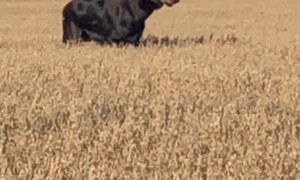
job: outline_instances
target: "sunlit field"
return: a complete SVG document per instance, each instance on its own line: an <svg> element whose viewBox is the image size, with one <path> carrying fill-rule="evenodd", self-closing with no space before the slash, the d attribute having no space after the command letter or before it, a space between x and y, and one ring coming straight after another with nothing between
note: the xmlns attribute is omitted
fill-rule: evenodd
<svg viewBox="0 0 300 180"><path fill-rule="evenodd" d="M100 46L92 42L83 43L70 47L62 44L62 24L61 11L67 0L54 1L38 0L0 0L0 180L30 179L55 180L158 179L206 180L255 179L281 179L296 180L300 178L300 0L183 0L172 8L164 7L156 12L148 19L142 45L136 48L131 46L121 47Z"/></svg>

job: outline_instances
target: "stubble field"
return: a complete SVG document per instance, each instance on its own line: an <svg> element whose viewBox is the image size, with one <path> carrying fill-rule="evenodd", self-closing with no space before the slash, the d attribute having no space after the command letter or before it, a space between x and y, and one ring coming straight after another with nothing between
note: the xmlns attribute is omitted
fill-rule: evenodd
<svg viewBox="0 0 300 180"><path fill-rule="evenodd" d="M300 2L296 0L254 0L250 1L230 0L225 1L213 0L184 0L172 8L164 7L148 19L144 37L149 37L145 46L139 48L127 47L122 48L110 47L100 47L93 43L87 43L72 47L65 47L61 42L61 10L66 1L0 0L0 179L10 180L17 179L59 179L63 180L76 179L204 179L300 179L300 23ZM167 35L170 39L163 39ZM155 38L163 40L157 42Z"/></svg>

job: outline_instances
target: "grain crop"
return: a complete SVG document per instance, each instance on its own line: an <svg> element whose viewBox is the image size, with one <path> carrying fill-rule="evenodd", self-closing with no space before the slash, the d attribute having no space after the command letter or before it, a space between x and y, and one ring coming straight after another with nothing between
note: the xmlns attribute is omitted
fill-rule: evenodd
<svg viewBox="0 0 300 180"><path fill-rule="evenodd" d="M54 1L38 0L0 0L0 180L29 179L53 180L110 179L202 179L225 180L236 179L300 179L300 0L229 0L225 1L213 0L183 0L177 5L171 8L166 7L154 13L147 22L143 43L137 48L129 46L119 47L100 46L92 42L82 43L71 47L61 44L61 10L67 0Z"/></svg>

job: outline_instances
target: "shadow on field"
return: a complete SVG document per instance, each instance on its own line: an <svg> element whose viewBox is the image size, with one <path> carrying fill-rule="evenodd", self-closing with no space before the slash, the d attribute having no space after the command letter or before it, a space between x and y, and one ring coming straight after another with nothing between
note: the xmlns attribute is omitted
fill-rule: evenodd
<svg viewBox="0 0 300 180"><path fill-rule="evenodd" d="M78 45L83 45L88 42L93 42L98 45L102 46L113 47L122 48L131 47L131 45L142 48L145 47L192 47L199 46L205 44L212 44L223 45L228 44L232 45L237 43L240 39L234 34L232 34L222 35L217 37L213 34L206 36L200 35L202 36L188 37L190 36L185 37L181 37L177 36L173 37L167 36L158 36L150 34L141 39L140 43L136 46L132 44L122 43L123 42L117 43L108 43L98 42L90 40L84 40L79 43L80 44L74 43ZM70 47L73 45L69 46Z"/></svg>
<svg viewBox="0 0 300 180"><path fill-rule="evenodd" d="M223 45L226 44L233 44L237 42L238 38L234 35L229 35L223 36L216 38L214 38L214 34L209 35L211 36L206 37L202 36L192 37L184 37L184 38L176 36L177 37L169 37L167 36L161 37L153 35L149 35L144 38L141 42L141 46L143 47L154 46L176 47L192 46L196 46L201 45L212 42Z"/></svg>

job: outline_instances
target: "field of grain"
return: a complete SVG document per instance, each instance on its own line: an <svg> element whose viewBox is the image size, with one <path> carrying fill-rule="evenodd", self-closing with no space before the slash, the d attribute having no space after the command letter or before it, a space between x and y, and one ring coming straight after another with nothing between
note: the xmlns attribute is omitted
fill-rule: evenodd
<svg viewBox="0 0 300 180"><path fill-rule="evenodd" d="M145 34L145 45L139 48L129 47L120 48L99 46L93 43L86 43L71 47L65 47L61 42L61 10L67 0L54 1L38 0L0 0L0 180L29 179L53 180L110 179L204 179L259 179L300 179L300 0L185 0L171 8L166 7L154 13L147 22Z"/></svg>

